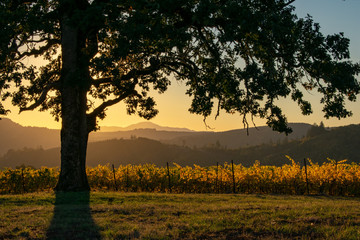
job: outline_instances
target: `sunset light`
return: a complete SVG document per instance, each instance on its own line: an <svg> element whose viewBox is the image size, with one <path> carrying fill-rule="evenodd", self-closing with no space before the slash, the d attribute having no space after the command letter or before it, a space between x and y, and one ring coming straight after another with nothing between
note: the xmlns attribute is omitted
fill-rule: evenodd
<svg viewBox="0 0 360 240"><path fill-rule="evenodd" d="M176 239L180 240L215 239L360 239L360 98L360 0L0 0L0 239L92 239L96 240L129 239Z"/></svg>
<svg viewBox="0 0 360 240"><path fill-rule="evenodd" d="M154 92L151 95L155 98L159 112L157 116L149 121L163 126L184 127L199 131L222 131L243 128L242 117L236 113L232 115L221 111L219 117L215 121L215 113L206 119L206 123L211 129L207 128L203 121L203 117L195 114L190 114L188 110L191 104L191 99L185 94L187 87L184 82L178 82L174 79L168 89L165 93L161 94ZM307 13L313 17L315 22L319 22L321 26L321 31L325 34L330 34L342 32L350 39L350 53L351 59L355 62L360 62L360 35L356 23L360 22L360 16L357 11L360 7L360 2L354 1L300 0L302 1L295 1L296 12L299 17L305 17ZM352 117L339 120L336 118L325 119L322 111L322 107L319 105L320 97L316 91L310 91L306 94L306 98L313 104L313 114L306 116L302 115L298 106L290 98L284 99L279 99L280 105L288 118L288 122L302 122L311 124L323 121L326 126L339 126L360 123L360 118L359 103L348 102L347 107L354 112ZM9 100L3 104L12 111L6 117L24 126L32 126L45 127L57 129L61 128L61 123L54 121L54 118L47 112L29 111L19 114L19 110L11 105ZM117 105L110 107L107 112L107 117L99 122L100 126L115 126L124 127L145 120L135 115L131 115L126 114L125 104L121 103ZM255 117L254 122L257 126L266 125L266 121ZM35 64L31 60L27 60L27 64ZM249 118L250 126L254 126Z"/></svg>

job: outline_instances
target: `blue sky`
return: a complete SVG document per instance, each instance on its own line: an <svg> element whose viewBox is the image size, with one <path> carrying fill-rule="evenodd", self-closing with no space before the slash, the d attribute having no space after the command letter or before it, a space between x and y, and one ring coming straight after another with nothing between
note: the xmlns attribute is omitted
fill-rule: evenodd
<svg viewBox="0 0 360 240"><path fill-rule="evenodd" d="M296 8L295 12L296 12L299 17L305 17L308 13L313 17L314 21L319 23L321 27L321 31L325 34L331 34L340 32L344 32L346 37L350 38L350 50L352 59L358 62L360 61L360 33L359 29L360 21L360 0L298 0L293 4Z"/></svg>

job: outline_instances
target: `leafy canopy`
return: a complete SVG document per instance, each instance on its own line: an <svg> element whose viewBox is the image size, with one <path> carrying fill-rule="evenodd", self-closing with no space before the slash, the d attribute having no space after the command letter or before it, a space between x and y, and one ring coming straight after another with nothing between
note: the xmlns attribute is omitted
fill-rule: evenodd
<svg viewBox="0 0 360 240"><path fill-rule="evenodd" d="M107 108L121 101L125 101L129 115L136 113L148 120L156 115L155 102L148 92L152 88L160 92L166 91L172 77L185 82L188 87L187 93L192 99L190 112L203 115L206 119L214 110L218 115L221 108L230 113L239 113L243 118L243 123L247 124L246 116L265 118L268 125L277 131L289 133L286 117L276 103L277 99L288 96L300 106L303 114L311 114L311 104L303 98L303 91L315 90L322 94L321 102L326 117L348 117L352 113L345 108L345 100L355 101L360 88L355 76L359 73L360 66L349 61L349 41L342 33L326 36L320 32L320 26L309 16L302 20L294 14L293 0L135 0L2 0L0 4L0 92L2 100L8 98L23 111L37 108L41 111L50 110L58 121L61 116L62 50L62 32L61 23L65 21L76 29L83 44L79 43L77 51L82 68L74 84L78 84L88 91L88 118L92 124L88 131L96 129L96 119L105 117ZM33 65L34 59L43 58L41 67ZM6 109L0 104L0 114L6 113Z"/></svg>

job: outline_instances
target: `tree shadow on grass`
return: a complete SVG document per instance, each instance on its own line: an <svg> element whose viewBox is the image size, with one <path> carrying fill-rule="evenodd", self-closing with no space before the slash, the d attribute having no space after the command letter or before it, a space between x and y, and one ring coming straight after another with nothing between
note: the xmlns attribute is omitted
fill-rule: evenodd
<svg viewBox="0 0 360 240"><path fill-rule="evenodd" d="M89 204L90 200L90 192L57 192L56 195L55 205L53 218L49 227L47 231L46 238L49 239L63 239L61 240L70 239L101 239L98 226L95 223L92 218Z"/></svg>

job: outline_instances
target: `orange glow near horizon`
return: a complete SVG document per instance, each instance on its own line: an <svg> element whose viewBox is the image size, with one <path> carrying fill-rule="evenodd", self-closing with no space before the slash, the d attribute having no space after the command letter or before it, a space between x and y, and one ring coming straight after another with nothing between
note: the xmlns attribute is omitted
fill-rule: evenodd
<svg viewBox="0 0 360 240"><path fill-rule="evenodd" d="M222 111L217 120L214 120L215 116L214 114L207 119L207 124L214 129L206 129L202 116L195 115L188 112L191 103L191 99L185 95L186 87L184 83L173 81L172 84L164 94L153 94L160 114L150 121L161 126L187 128L198 131L224 131L243 128L242 117L237 114L231 115ZM296 9L295 11L299 17L305 17L308 12L313 17L314 21L319 23L324 34L331 34L340 32L344 32L346 37L350 38L350 50L352 61L356 62L360 62L360 32L357 27L357 22L360 22L360 15L357 13L360 8L360 1L353 1L303 0L294 2ZM359 102L352 103L347 103L347 108L353 111L353 116L349 118L339 120L335 118L326 120L323 116L322 107L319 103L321 97L315 92L305 93L305 99L309 100L312 104L314 113L308 116L303 116L300 111L299 107L289 98L279 100L279 104L285 114L288 118L288 122L299 122L312 124L317 123L324 122L325 126L330 127L340 126L352 124L360 124L360 113ZM46 127L56 129L61 128L61 122L56 122L49 112L41 112L35 111L18 114L19 110L11 105L11 103L8 99L4 104L6 108L10 109L11 113L4 117L12 120L24 126L29 126ZM99 122L100 126L114 126L123 127L140 122L147 121L134 115L130 116L126 114L125 104L121 103L111 107L106 111L107 117L102 121ZM265 120L256 118L254 121L257 126L267 125ZM251 119L249 119L249 126L252 127ZM27 63L32 63L29 59Z"/></svg>
<svg viewBox="0 0 360 240"><path fill-rule="evenodd" d="M185 128L198 131L224 131L244 128L241 115L235 114L231 115L223 111L220 112L220 116L215 120L215 114L208 118L206 122L212 129L207 129L203 121L203 117L198 115L191 114L187 111L191 103L191 99L185 93L185 87L180 83L174 82L164 94L158 94L154 95L159 110L159 114L149 121L162 126ZM354 113L353 117L339 120L334 118L328 120L324 118L319 103L319 97L309 94L308 98L313 104L314 113L308 116L302 116L299 107L289 99L279 102L279 104L288 118L288 122L300 122L312 124L317 123L324 122L325 126L330 127L340 126L360 123L360 112L356 110L359 103L350 103L347 105ZM6 117L21 125L25 126L48 127L46 128L61 129L61 123L55 121L49 112L45 112L31 111L18 114L18 109L11 106L11 112ZM109 126L126 127L135 123L147 121L135 115L127 115L125 105L121 103L109 108L107 112L107 117L103 120L99 122L100 126ZM254 121L257 127L266 125L266 121L255 117ZM252 127L254 126L249 118L249 126ZM10 107L9 101L5 107Z"/></svg>

